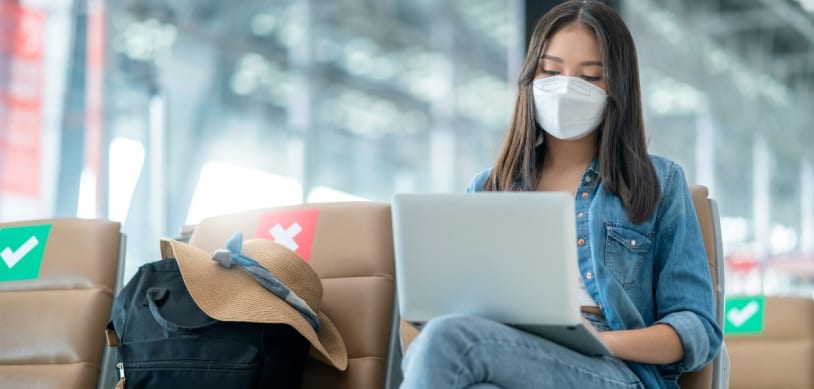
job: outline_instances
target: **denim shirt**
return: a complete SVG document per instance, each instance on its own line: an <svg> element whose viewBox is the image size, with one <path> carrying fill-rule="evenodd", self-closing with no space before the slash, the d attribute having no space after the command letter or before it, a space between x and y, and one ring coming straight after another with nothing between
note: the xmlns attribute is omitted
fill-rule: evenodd
<svg viewBox="0 0 814 389"><path fill-rule="evenodd" d="M670 325L680 337L684 353L683 360L667 365L654 365L626 362L648 388L678 388L677 379L681 373L700 369L717 356L722 343L722 332L716 321L713 288L702 236L687 183L682 168L673 162L657 156L651 156L660 184L662 197L657 208L647 220L640 224L633 223L629 218L619 197L606 189L600 180L597 157L593 160L583 175L575 196L575 214L578 239L584 239L583 245L577 244L579 269L587 291L597 303L611 329L616 330L639 329L662 323ZM467 188L467 192L481 192L492 170L488 168L474 177ZM523 183L515 183L513 190L519 190Z"/></svg>

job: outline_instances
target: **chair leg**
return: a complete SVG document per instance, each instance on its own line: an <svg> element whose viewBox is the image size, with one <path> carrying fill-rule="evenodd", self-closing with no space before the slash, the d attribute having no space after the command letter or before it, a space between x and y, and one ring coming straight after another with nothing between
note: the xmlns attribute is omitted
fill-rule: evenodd
<svg viewBox="0 0 814 389"><path fill-rule="evenodd" d="M723 344L720 352L713 362L713 389L729 389L730 367L730 361L725 344Z"/></svg>
<svg viewBox="0 0 814 389"><path fill-rule="evenodd" d="M115 384L112 374L114 373L113 368L115 361L115 354L111 348L105 345L102 356L100 366L100 372L96 387L98 389L108 389Z"/></svg>
<svg viewBox="0 0 814 389"><path fill-rule="evenodd" d="M97 383L97 389L108 389L114 385L114 376L110 376L114 373L115 355L115 351L105 344L100 364L100 370ZM114 284L113 297L118 296L120 290L123 288L125 267L125 258L127 238L125 234L120 233L119 251L117 261L117 269ZM111 303L111 311L112 309L112 301ZM111 315L112 318L112 310Z"/></svg>
<svg viewBox="0 0 814 389"><path fill-rule="evenodd" d="M394 293L390 334L388 345L388 352L387 367L385 379L385 389L397 389L403 380L403 377L401 369L402 351L400 331L400 319L397 296L394 288Z"/></svg>

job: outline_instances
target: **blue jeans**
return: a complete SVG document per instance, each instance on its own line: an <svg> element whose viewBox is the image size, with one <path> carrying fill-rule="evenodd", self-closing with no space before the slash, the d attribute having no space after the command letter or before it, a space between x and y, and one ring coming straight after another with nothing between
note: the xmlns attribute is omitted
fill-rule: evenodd
<svg viewBox="0 0 814 389"><path fill-rule="evenodd" d="M403 361L404 380L401 389L426 388L452 389L575 388L644 388L643 384L621 359L610 357L589 357L542 338L485 318L470 316L451 315L430 320L407 351ZM602 318L588 314L582 314L600 331L609 330Z"/></svg>

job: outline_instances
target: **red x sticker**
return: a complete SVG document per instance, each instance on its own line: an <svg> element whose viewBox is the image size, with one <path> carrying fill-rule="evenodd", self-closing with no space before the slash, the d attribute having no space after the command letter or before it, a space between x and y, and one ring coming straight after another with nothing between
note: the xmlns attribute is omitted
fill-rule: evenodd
<svg viewBox="0 0 814 389"><path fill-rule="evenodd" d="M319 209L306 209L304 210L298 210L276 211L261 215L255 234L257 238L261 238L270 239L287 247L303 258L306 262L310 262L310 255L319 213Z"/></svg>

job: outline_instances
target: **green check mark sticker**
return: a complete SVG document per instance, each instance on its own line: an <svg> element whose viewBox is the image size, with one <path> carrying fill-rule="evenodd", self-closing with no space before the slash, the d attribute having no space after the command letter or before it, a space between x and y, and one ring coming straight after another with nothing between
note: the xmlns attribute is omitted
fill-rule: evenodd
<svg viewBox="0 0 814 389"><path fill-rule="evenodd" d="M764 319L765 296L739 296L726 298L725 325L724 331L726 335L754 335L759 334L763 331Z"/></svg>
<svg viewBox="0 0 814 389"><path fill-rule="evenodd" d="M38 278L45 249L51 228L51 224L16 227L9 227L0 229L0 282L26 280Z"/></svg>

